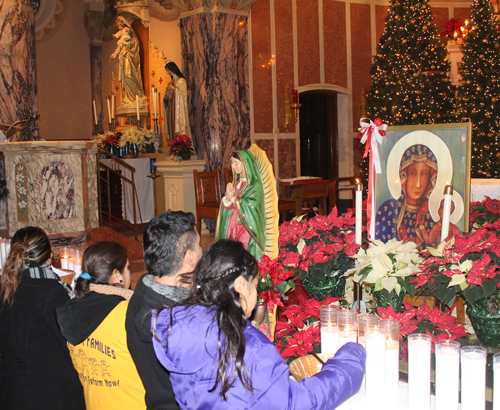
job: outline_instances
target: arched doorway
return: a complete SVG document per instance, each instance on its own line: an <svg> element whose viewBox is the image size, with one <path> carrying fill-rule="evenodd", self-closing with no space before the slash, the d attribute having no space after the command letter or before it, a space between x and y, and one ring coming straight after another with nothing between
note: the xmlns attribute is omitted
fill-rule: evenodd
<svg viewBox="0 0 500 410"><path fill-rule="evenodd" d="M331 179L339 177L338 162L338 133L337 94L323 91L309 91L300 94L300 101L301 105L300 112L300 170L302 176L317 176L326 179Z"/></svg>

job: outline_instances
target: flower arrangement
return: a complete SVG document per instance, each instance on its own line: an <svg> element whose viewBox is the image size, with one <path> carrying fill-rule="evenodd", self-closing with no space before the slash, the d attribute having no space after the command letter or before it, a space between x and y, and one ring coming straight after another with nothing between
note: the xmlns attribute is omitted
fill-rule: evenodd
<svg viewBox="0 0 500 410"><path fill-rule="evenodd" d="M96 141L98 146L108 148L111 146L115 146L119 144L122 133L118 132L106 132L103 134L99 134L92 136L92 140Z"/></svg>
<svg viewBox="0 0 500 410"><path fill-rule="evenodd" d="M349 257L354 256L359 246L354 243L355 239L353 209L341 216L338 216L337 208L334 208L330 214L326 216L318 215L308 220L297 218L282 224L279 229L279 259L284 271L292 270L299 275L303 285L311 296L321 300L329 294L336 297L343 296L345 291L345 280L342 273L354 266L354 261Z"/></svg>
<svg viewBox="0 0 500 410"><path fill-rule="evenodd" d="M174 138L173 138L169 144L170 148L170 153L173 157L172 159L180 161L190 159L191 155L195 153L192 143L192 138L188 137L187 135L183 135L175 134Z"/></svg>
<svg viewBox="0 0 500 410"><path fill-rule="evenodd" d="M129 128L123 132L107 132L103 134L97 134L91 138L96 141L98 145L105 148L130 146L134 144L141 147L145 147L154 143L154 135L152 130Z"/></svg>
<svg viewBox="0 0 500 410"><path fill-rule="evenodd" d="M423 260L418 251L417 245L413 242L404 243L395 239L392 239L385 243L379 240L373 240L367 250L361 248L353 258L357 260L357 266L349 270L345 273L346 277L353 275L353 280L360 284L367 283L373 288L374 296L377 301L377 305L386 305L392 303L394 308L399 309L403 297L410 285L411 279L410 275L420 272L419 265Z"/></svg>
<svg viewBox="0 0 500 410"><path fill-rule="evenodd" d="M441 33L441 37L443 38L447 38L450 40L455 40L458 38L462 38L463 36L462 30L461 28L463 24L462 23L461 19L451 18L451 19L445 22L443 31Z"/></svg>
<svg viewBox="0 0 500 410"><path fill-rule="evenodd" d="M298 298L299 303L296 305L290 305L280 314L288 320L281 320L276 323L275 336L274 342L279 352L288 364L296 358L304 356L310 352L320 353L320 328L319 324L320 312L320 307L332 304L337 304L344 298L335 298L328 296L324 300L320 301L313 298L308 299L301 295Z"/></svg>

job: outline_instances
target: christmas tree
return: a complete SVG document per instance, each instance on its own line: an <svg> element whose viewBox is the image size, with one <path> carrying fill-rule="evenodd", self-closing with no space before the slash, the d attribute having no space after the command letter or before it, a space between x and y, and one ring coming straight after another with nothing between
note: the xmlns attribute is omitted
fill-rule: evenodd
<svg viewBox="0 0 500 410"><path fill-rule="evenodd" d="M497 19L494 15L494 10L489 0L474 0L471 8L470 29L465 37L462 49L463 57L460 71L462 78L459 88L459 103L462 122L471 121L473 126L472 137L472 177L487 177L498 178L500 174L500 144L499 140L500 122L498 117L500 106L500 38Z"/></svg>
<svg viewBox="0 0 500 410"><path fill-rule="evenodd" d="M378 116L390 125L402 125L452 122L456 121L455 104L455 88L451 83L448 76L450 64L447 60L447 50L441 42L433 19L432 12L427 0L391 0L391 6L386 19L385 30L379 42L371 71L372 85L369 91L366 106L368 117L373 120Z"/></svg>

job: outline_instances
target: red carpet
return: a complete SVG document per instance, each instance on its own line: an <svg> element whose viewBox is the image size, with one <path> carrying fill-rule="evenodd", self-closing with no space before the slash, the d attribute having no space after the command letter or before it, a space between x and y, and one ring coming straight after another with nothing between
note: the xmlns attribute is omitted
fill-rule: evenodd
<svg viewBox="0 0 500 410"><path fill-rule="evenodd" d="M141 240L136 241L117 232L108 227L101 227L90 230L90 244L97 242L104 241L113 241L117 242L126 248L127 250L129 260L143 259L143 245Z"/></svg>

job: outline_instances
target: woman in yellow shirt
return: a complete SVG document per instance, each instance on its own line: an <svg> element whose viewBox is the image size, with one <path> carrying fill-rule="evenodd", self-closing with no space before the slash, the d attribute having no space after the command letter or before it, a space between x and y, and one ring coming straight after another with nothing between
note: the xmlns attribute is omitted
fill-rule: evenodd
<svg viewBox="0 0 500 410"><path fill-rule="evenodd" d="M125 326L125 316L132 291L128 290L130 283L129 263L126 249L116 242L106 241L93 244L85 251L82 262L82 273L76 280L73 299L57 310L58 320L63 335L68 341L68 345L74 366L78 373L83 386L87 410L107 410L112 408L129 409L146 409L144 387L128 350Z"/></svg>

